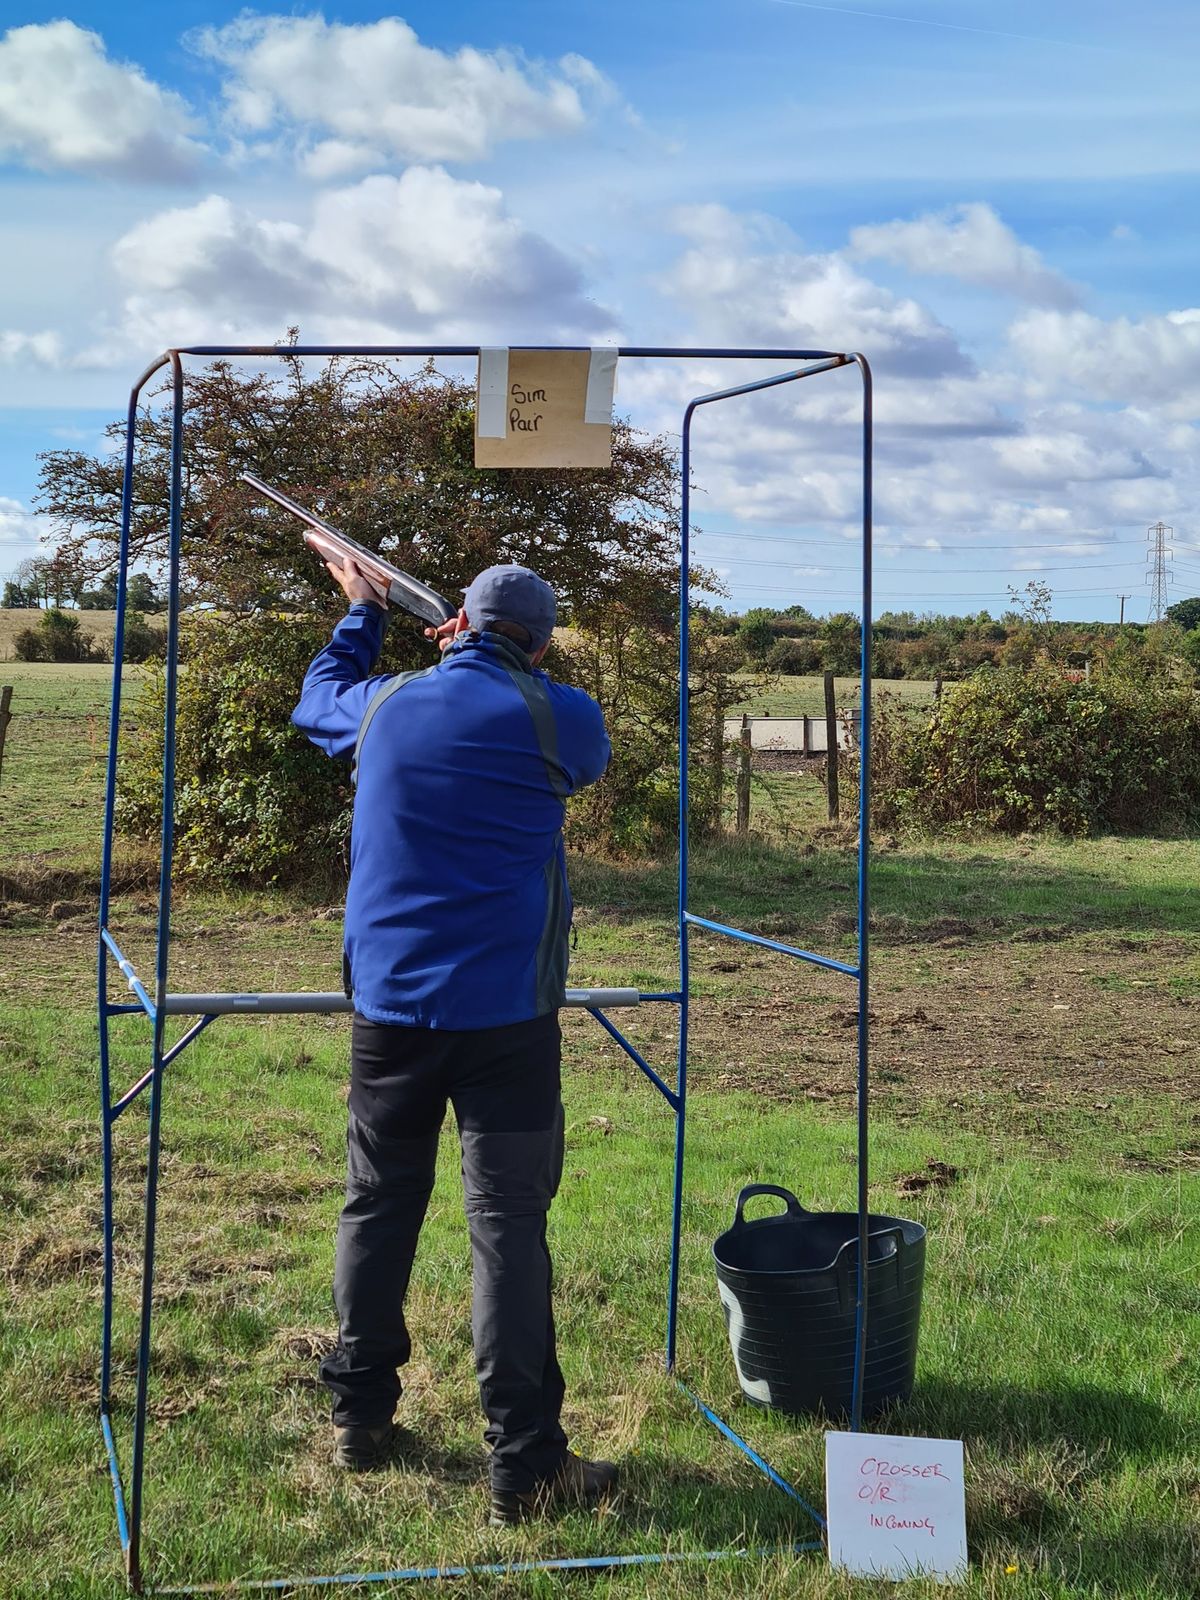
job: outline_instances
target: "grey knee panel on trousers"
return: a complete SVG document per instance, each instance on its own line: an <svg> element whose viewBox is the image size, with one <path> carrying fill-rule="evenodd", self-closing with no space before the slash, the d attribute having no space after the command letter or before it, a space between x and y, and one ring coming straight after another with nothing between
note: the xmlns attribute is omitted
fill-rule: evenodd
<svg viewBox="0 0 1200 1600"><path fill-rule="evenodd" d="M351 1201L360 1194L385 1193L392 1195L430 1194L434 1183L439 1134L435 1132L401 1140L376 1131L350 1112L347 1137L347 1200Z"/></svg>
<svg viewBox="0 0 1200 1600"><path fill-rule="evenodd" d="M563 1171L565 1114L560 1103L553 1126L543 1130L497 1133L466 1129L460 1131L465 1209L469 1216L493 1215L514 1216L547 1211L558 1189Z"/></svg>

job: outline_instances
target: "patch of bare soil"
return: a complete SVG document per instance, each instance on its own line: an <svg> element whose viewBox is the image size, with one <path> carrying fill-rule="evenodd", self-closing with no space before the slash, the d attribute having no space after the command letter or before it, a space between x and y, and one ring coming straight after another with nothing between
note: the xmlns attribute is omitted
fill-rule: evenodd
<svg viewBox="0 0 1200 1600"><path fill-rule="evenodd" d="M1030 1104L1103 1108L1114 1096L1150 1092L1200 1104L1200 938L1174 932L1150 940L1044 925L1019 931L947 916L919 929L900 917L877 929L872 954L871 1067L876 1102L901 1111L932 1099L968 1103L1003 1095ZM849 1100L855 1088L857 1015L852 981L775 955L698 941L691 948L694 977L711 992L693 1002L691 1066L697 1081L792 1100ZM269 927L253 914L234 926L184 900L176 912L173 948L177 983L212 988L281 987L335 987L341 927L318 907L274 913ZM94 980L94 931L63 884L55 884L59 923L44 915L0 935L0 977L7 970L27 1002L88 993ZM153 898L134 892L123 897L117 916L134 952L147 952L155 918ZM564 1014L574 1062L607 1070L615 1047L598 1043L591 1018ZM647 1043L653 1065L671 1052L661 1034L674 1019L664 1006L626 1017L633 1038ZM286 1179L272 1175L251 1198L268 1207L287 1202ZM781 938L801 935L782 914L768 930ZM113 981L113 999L127 999L118 974Z"/></svg>
<svg viewBox="0 0 1200 1600"><path fill-rule="evenodd" d="M871 1071L875 1100L902 1114L932 1100L968 1105L1003 1096L1034 1106L1108 1109L1117 1096L1150 1092L1200 1107L1200 942L1174 935L1150 942L1077 933L1052 948L995 937L962 945L914 940L877 947L872 964ZM850 1101L855 1093L857 1017L851 982L772 956L738 964L745 992L729 996L732 963L694 946L693 969L697 976L718 975L727 995L694 1001L690 1027L693 1079L719 1088L738 1088L787 1101ZM630 1024L635 1042L643 1035L641 1017ZM587 1026L587 1018L568 1017L568 1029Z"/></svg>
<svg viewBox="0 0 1200 1600"><path fill-rule="evenodd" d="M909 1195L921 1193L931 1189L942 1189L950 1186L960 1178L960 1169L939 1160L932 1159L927 1161L923 1170L903 1175L896 1180L896 1189L900 1194Z"/></svg>

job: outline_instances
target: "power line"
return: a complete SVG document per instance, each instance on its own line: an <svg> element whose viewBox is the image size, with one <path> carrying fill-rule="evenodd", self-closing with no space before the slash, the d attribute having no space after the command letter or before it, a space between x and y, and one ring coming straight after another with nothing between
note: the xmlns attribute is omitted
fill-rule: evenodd
<svg viewBox="0 0 1200 1600"><path fill-rule="evenodd" d="M959 568L955 570L955 576L976 576L990 573L1007 574L1015 578L1034 577L1046 572L1072 572L1089 569L1113 570L1142 566L1137 559L1120 562L1101 561L1097 562L1083 561L1070 563L1060 566L1040 566L1036 568L1016 568L1012 566ZM727 560L734 567L781 568L793 565L787 557L759 559L718 552L700 559L708 563ZM821 561L820 565L821 573L842 572L859 572L859 564L833 564ZM915 551L876 552L886 558L937 553Z"/></svg>
<svg viewBox="0 0 1200 1600"><path fill-rule="evenodd" d="M830 589L816 589L800 582L768 588L736 586L739 594L777 599L785 588L796 591L802 598L823 598L858 597L862 592L856 588ZM997 588L986 591L923 591L921 600L963 599L997 600L1003 598L1011 610L1012 604L1011 596L1001 596ZM1113 598L1110 588L1088 589L1054 589L1054 597L1065 596L1076 598ZM890 603L901 597L899 593L887 589L882 596ZM696 585L698 592L710 593L714 591L702 590Z"/></svg>
<svg viewBox="0 0 1200 1600"><path fill-rule="evenodd" d="M920 545L899 545L907 553L925 553L936 555L944 552L990 550L1021 550L1054 552L1067 543L1091 541L1091 546L1085 553L1093 553L1093 549L1114 548L1141 545L1141 540L1114 540L1108 545L1096 542L1094 535L1082 532L1078 533L1064 532L1047 543L1014 540L999 544L985 544L969 541L959 544L938 541L936 550ZM858 535L845 539L828 535L816 538L713 530L692 528L692 538L733 540L742 543L775 543L789 546L809 545L855 548ZM888 542L890 538L876 531L875 542L877 547Z"/></svg>

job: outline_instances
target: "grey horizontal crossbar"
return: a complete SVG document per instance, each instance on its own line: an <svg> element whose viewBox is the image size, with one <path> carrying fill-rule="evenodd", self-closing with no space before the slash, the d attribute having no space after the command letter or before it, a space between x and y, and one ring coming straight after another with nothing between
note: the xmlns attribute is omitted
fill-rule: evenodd
<svg viewBox="0 0 1200 1600"><path fill-rule="evenodd" d="M311 1013L350 1013L354 1003L343 993L254 993L170 994L164 998L159 1008L166 1015L211 1015L240 1014L257 1015ZM602 1009L637 1005L641 997L636 988L597 988L593 989L567 989L564 1004L570 1008Z"/></svg>

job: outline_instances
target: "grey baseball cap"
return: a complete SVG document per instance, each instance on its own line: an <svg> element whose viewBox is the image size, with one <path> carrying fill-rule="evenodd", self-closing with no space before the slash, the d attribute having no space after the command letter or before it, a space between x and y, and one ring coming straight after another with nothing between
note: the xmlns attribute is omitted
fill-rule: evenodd
<svg viewBox="0 0 1200 1600"><path fill-rule="evenodd" d="M476 576L465 590L463 604L469 621L474 628L485 629L496 622L506 621L525 627L531 638L531 654L549 643L556 620L556 602L553 590L543 579L529 568L515 564L491 566Z"/></svg>

